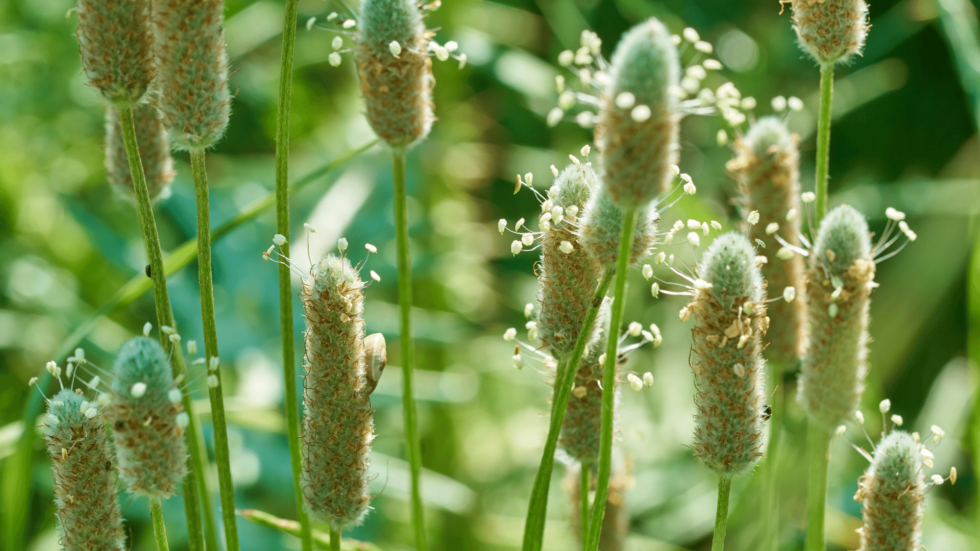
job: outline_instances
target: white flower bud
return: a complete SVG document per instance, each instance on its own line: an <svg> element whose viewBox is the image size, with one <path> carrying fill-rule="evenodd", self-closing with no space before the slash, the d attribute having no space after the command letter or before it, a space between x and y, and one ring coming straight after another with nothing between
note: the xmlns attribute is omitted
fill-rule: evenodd
<svg viewBox="0 0 980 551"><path fill-rule="evenodd" d="M514 341L516 337L517 333L515 328L508 328L505 332L503 336L504 340L507 341Z"/></svg>

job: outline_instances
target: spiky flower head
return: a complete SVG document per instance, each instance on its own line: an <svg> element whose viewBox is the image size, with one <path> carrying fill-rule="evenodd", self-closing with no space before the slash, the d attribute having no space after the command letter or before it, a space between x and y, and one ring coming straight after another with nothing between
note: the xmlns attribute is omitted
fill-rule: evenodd
<svg viewBox="0 0 980 551"><path fill-rule="evenodd" d="M761 450L764 444L764 379L761 343L768 326L763 279L756 262L755 249L745 236L732 232L718 237L706 251L700 269L701 284L695 285L693 299L688 306L695 318L693 337L695 386L696 424L693 450L703 464L715 473L728 478L747 472L762 456Z"/></svg>
<svg viewBox="0 0 980 551"><path fill-rule="evenodd" d="M921 549L920 536L925 489L923 468L922 447L911 435L902 431L893 431L880 442L875 450L872 463L860 480L859 487L854 499L862 503L863 527L859 530L861 539L861 551L914 551Z"/></svg>
<svg viewBox="0 0 980 551"><path fill-rule="evenodd" d="M327 254L318 265L313 278L305 280L301 294L307 319L304 400L306 416L304 420L304 449L301 480L305 505L312 517L337 529L345 529L360 523L366 513L370 499L367 474L371 441L374 437L369 385L366 379L363 308L363 283L347 258Z"/></svg>
<svg viewBox="0 0 980 551"><path fill-rule="evenodd" d="M539 279L537 329L540 341L559 360L572 352L588 311L592 305L592 296L600 275L600 268L589 254L583 248L576 235L578 219L576 213L583 212L591 190L596 187L596 175L590 166L571 164L560 173L549 193L552 211L562 213L560 218L551 218L549 231L545 232L542 239L541 269ZM566 246L562 250L562 243L570 243L571 249Z"/></svg>
<svg viewBox="0 0 980 551"><path fill-rule="evenodd" d="M83 68L89 79L89 84L98 89L107 100L123 105L131 105L139 102L147 91L156 74L153 56L153 39L150 21L150 0L77 0L75 10L79 18L78 28L76 32Z"/></svg>
<svg viewBox="0 0 980 551"><path fill-rule="evenodd" d="M579 231L579 241L584 248L600 266L608 267L616 264L622 231L623 211L614 201L608 190L607 183L603 182L594 190L586 207ZM655 205L643 205L638 211L630 260L630 265L635 264L650 254L655 244L660 217Z"/></svg>
<svg viewBox="0 0 980 551"><path fill-rule="evenodd" d="M846 61L855 55L861 55L869 28L868 19L868 6L864 0L793 0L792 5L792 21L797 34L800 47L820 65L830 65Z"/></svg>
<svg viewBox="0 0 980 551"><path fill-rule="evenodd" d="M174 178L173 162L170 152L169 141L158 110L154 105L143 103L133 107L133 117L140 157L144 171L148 190L151 200L165 198L169 193L169 185ZM130 168L120 125L117 109L111 105L106 108L106 165L109 182L125 198L135 200Z"/></svg>
<svg viewBox="0 0 980 551"><path fill-rule="evenodd" d="M49 402L48 413L43 429L49 455L52 461L53 485L57 514L61 527L61 544L66 551L122 551L126 546L117 494L118 474L105 426L95 404L89 404L80 392L64 389Z"/></svg>
<svg viewBox="0 0 980 551"><path fill-rule="evenodd" d="M667 29L658 19L652 18L630 30L620 42L612 58L609 70L610 86L603 95L596 131L596 142L600 151L605 172L603 179L613 202L622 207L644 206L669 187L673 177L671 165L677 165L680 112L680 102L674 91L678 85L680 70L678 54Z"/></svg>
<svg viewBox="0 0 980 551"><path fill-rule="evenodd" d="M776 253L783 247L776 239L777 235L794 247L800 247L799 156L797 147L798 135L790 133L784 122L774 117L763 117L752 125L746 135L735 142L736 157L728 162L727 167L737 181L743 213L757 212L760 218L753 224L746 224L748 236L752 242L762 241L769 261L760 267L770 295L779 296L788 286L794 289L792 301L779 300L770 304L768 310L771 322L767 337L769 345L766 349L766 356L784 366L796 361L802 352L806 337L805 269L802 255L792 254L785 259Z"/></svg>
<svg viewBox="0 0 980 551"><path fill-rule="evenodd" d="M171 391L176 388L166 354L156 340L144 337L138 337L124 343L114 364L113 398L108 411L116 447L120 473L130 493L153 498L166 499L173 494L186 473L186 447L182 435L186 417L181 400L171 400Z"/></svg>
<svg viewBox="0 0 980 551"><path fill-rule="evenodd" d="M429 39L434 35L426 29L416 0L366 0L361 4L359 32L356 42L355 57L369 123L377 135L391 146L408 146L428 136L433 119L431 93L434 80L431 70L431 61L427 54Z"/></svg>
<svg viewBox="0 0 980 551"><path fill-rule="evenodd" d="M163 120L175 145L187 150L200 150L212 146L223 134L228 124L230 111L230 100L228 88L228 68L222 24L224 0L160 0L154 3L159 78L156 84L161 93L160 108L163 114Z"/></svg>
<svg viewBox="0 0 980 551"><path fill-rule="evenodd" d="M831 431L851 418L859 404L867 369L866 365L870 294L874 284L875 264L871 256L871 243L867 224L863 216L850 206L842 205L830 211L823 220L811 254L807 280L809 344L801 365L798 399L811 420Z"/></svg>

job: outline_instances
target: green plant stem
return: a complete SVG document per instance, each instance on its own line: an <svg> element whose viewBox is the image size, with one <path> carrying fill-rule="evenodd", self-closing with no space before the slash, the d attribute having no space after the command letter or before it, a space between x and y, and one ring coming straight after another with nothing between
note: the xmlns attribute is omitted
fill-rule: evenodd
<svg viewBox="0 0 980 551"><path fill-rule="evenodd" d="M720 475L719 480L717 506L715 524L711 550L714 551L723 551L727 527L728 512L730 496L731 479Z"/></svg>
<svg viewBox="0 0 980 551"><path fill-rule="evenodd" d="M808 424L808 452L809 456L808 475L807 515L805 543L805 551L823 551L825 547L824 543L825 533L824 523L826 504L830 441L830 433L816 424L811 420Z"/></svg>
<svg viewBox="0 0 980 551"><path fill-rule="evenodd" d="M526 519L522 551L540 551L543 545L543 538L550 485L554 463L554 457L565 412L574 381L574 373L566 367L572 365L579 365L596 318L604 297L613 279L614 269L606 268L593 295L593 299L570 357L567 362L561 362L558 369L553 396L552 413L547 437L541 461L534 482Z"/></svg>
<svg viewBox="0 0 980 551"><path fill-rule="evenodd" d="M580 519L581 541L585 543L588 533L590 507L589 506L589 494L591 482L590 478L591 470L591 465L586 461L580 462Z"/></svg>
<svg viewBox="0 0 980 551"><path fill-rule="evenodd" d="M334 530L330 529L330 551L341 551L341 545L342 541L341 536L341 530Z"/></svg>
<svg viewBox="0 0 980 551"><path fill-rule="evenodd" d="M169 551L168 541L161 503L159 498L149 498L149 505L156 545L157 551Z"/></svg>
<svg viewBox="0 0 980 551"><path fill-rule="evenodd" d="M243 517L252 522L275 529L287 534L298 537L300 536L300 527L298 522L279 518L266 512L258 510L246 510L239 512ZM349 539L341 539L341 551L381 551L378 547L370 543ZM329 533L312 530L313 540L318 548L329 549L331 544Z"/></svg>
<svg viewBox="0 0 980 551"><path fill-rule="evenodd" d="M227 551L238 551L239 547L235 510L233 485L231 476L229 451L220 368L210 369L212 358L219 358L214 307L212 272L209 209L209 194L206 171L204 149L190 151L192 174L196 193L197 215L199 280L206 359L209 376L209 390L216 462L219 482L219 491ZM215 377L217 384L211 384L211 377Z"/></svg>
<svg viewBox="0 0 980 551"><path fill-rule="evenodd" d="M393 147L393 173L395 224L397 247L398 287L400 314L400 344L403 379L403 400L405 431L411 479L411 504L416 550L421 551L427 550L424 514L424 510L421 497L420 478L422 464L420 436L418 431L417 410L413 390L414 352L411 324L412 292L411 267L407 213L406 171L406 149L402 147Z"/></svg>
<svg viewBox="0 0 980 551"><path fill-rule="evenodd" d="M131 106L119 105L118 112L137 202L137 216L150 268L158 327L168 326L176 329L166 281L161 246L140 157ZM204 537L210 522L213 536L213 521L205 476L208 463L202 440L199 420L193 409L193 401L190 393L184 393L183 406L190 419L187 429L187 440L192 452L187 464L191 474L185 477L182 486L185 502L185 513L191 550L204 550ZM186 371L181 349L173 343L163 331L158 331L161 345L171 358L174 378L184 375ZM205 529L201 525L201 508L202 498L204 503ZM209 548L217 550L216 536L208 541Z"/></svg>
<svg viewBox="0 0 980 551"><path fill-rule="evenodd" d="M607 498L609 477L611 472L615 388L619 336L625 305L626 285L638 210L634 207L623 211L622 229L618 251L614 295L610 316L603 374L602 412L599 462L596 477L596 490L594 495L587 544L582 548L586 551L594 551L598 549Z"/></svg>
<svg viewBox="0 0 980 551"><path fill-rule="evenodd" d="M820 101L817 131L816 172L815 179L816 211L816 219L817 227L827 211L828 183L829 156L831 121L831 112L833 93L833 64L825 64L821 66L820 79Z"/></svg>
<svg viewBox="0 0 980 551"><path fill-rule="evenodd" d="M771 374L774 384L771 416L769 420L770 430L765 466L765 489L763 497L764 503L763 511L765 528L763 550L768 551L777 551L779 543L779 513L778 458L782 427L782 421L784 402L785 397L782 388L782 366L776 362L770 362Z"/></svg>
<svg viewBox="0 0 980 551"><path fill-rule="evenodd" d="M313 545L310 523L303 504L302 488L300 483L301 461L301 432L297 394L292 300L291 273L288 267L280 262L278 266L281 334L286 415L290 456L296 505L296 513L299 523L303 551L312 551ZM289 257L290 233L288 162L290 115L293 57L296 29L298 0L286 0L282 51L281 55L276 140L276 183L275 187L277 232L287 239L281 247L283 256Z"/></svg>

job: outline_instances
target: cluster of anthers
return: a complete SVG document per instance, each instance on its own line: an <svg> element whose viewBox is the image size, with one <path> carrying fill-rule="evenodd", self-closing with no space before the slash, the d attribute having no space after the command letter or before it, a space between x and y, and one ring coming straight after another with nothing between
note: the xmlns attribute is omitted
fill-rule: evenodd
<svg viewBox="0 0 980 551"><path fill-rule="evenodd" d="M919 451L922 457L922 465L927 468L934 469L934 451L946 434L942 428L936 425L930 425L930 432L924 441L918 432L911 432L912 439L920 445ZM882 439L892 431L905 424L902 416L891 412L891 402L888 398L879 402L879 410L882 417ZM873 454L876 446L864 427L865 417L862 411L858 410L855 414L855 418L871 448L871 453L849 441L852 447L869 461L873 461ZM945 477L939 474L933 474L929 476L929 487L942 484L948 481L952 484L956 483L958 474L954 465ZM847 425L840 425L835 432L835 436L843 436L847 431Z"/></svg>
<svg viewBox="0 0 980 551"><path fill-rule="evenodd" d="M566 222L578 233L578 221L581 217L577 205L567 206L556 204L557 185L553 185L543 194L533 187L534 174L530 172L523 175L518 174L515 179L514 195L526 187L534 194L540 205L541 213L538 218L540 231L533 231L527 227L525 218L519 219L511 230L507 219L499 219L497 228L500 234L509 233L519 238L512 241L510 248L512 254L516 255L524 251L534 251L540 246L540 238L551 229L552 224ZM666 204L656 210L658 214L662 214L687 194L694 195L697 190L690 175L680 172L679 166L671 165L675 176L675 184L672 190L659 200L657 204ZM570 161L576 165L592 166L589 157L592 148L587 144L579 151L585 159L585 163L574 155L569 155ZM667 244L672 241L676 231L658 232L657 241ZM574 245L568 241L563 241L559 247L562 252L569 255L574 249ZM549 168L554 178L558 177L561 171L554 165ZM711 226L720 229L720 224L713 222ZM674 194L679 192L675 199Z"/></svg>
<svg viewBox="0 0 980 551"><path fill-rule="evenodd" d="M737 127L746 121L746 112L754 108L757 102L751 97L742 97L740 92L731 82L725 81L714 89L704 86L710 72L719 72L723 67L719 60L709 57L714 49L710 43L703 40L695 29L688 27L679 35L673 35L672 39L684 63L684 73L678 85L672 87L671 92L681 100L680 106L682 115L710 115L719 113L731 127ZM555 126L569 117L583 128L592 128L599 118L595 112L601 105L601 97L610 86L609 63L601 54L602 41L595 32L585 30L581 32L580 47L575 51L567 50L560 53L558 59L560 65L568 69L579 83L581 90L573 89L564 75L555 76L559 103L547 115L546 119L549 126ZM630 110L630 115L636 122L644 122L652 116L651 107L636 103L636 98L632 93L624 92L613 99L619 108ZM570 116L579 105L584 109Z"/></svg>
<svg viewBox="0 0 980 551"><path fill-rule="evenodd" d="M791 96L788 98L780 95L773 98L770 103L774 113L784 121L791 113L801 111L805 108L803 102L799 97ZM751 97L741 98L740 104L743 110L747 112L748 122L750 125L755 123L755 117L754 110L757 104L756 99ZM717 134L717 142L719 146L724 146L728 144L729 140L728 132L724 129L720 129ZM742 122L738 124L733 124L733 131L738 135L744 135L741 126Z"/></svg>
<svg viewBox="0 0 980 551"><path fill-rule="evenodd" d="M328 55L328 63L334 67L341 66L343 59L343 54L353 53L353 49L349 44L355 40L357 21L355 14L352 10L350 16L332 12L322 19L330 26L321 26L317 24L318 18L314 16L307 20L306 27L308 31L315 28L338 34L331 40L331 47L334 51ZM440 61L455 60L459 62L459 69L463 69L468 61L465 53L459 52L459 44L453 40L442 44L430 39L435 37L431 31L427 31L429 40L426 54ZM392 56L396 58L400 57L405 46L396 41L392 41L388 46ZM441 0L436 0L420 7L428 13L441 7Z"/></svg>
<svg viewBox="0 0 980 551"><path fill-rule="evenodd" d="M287 243L287 239L281 234L275 234L272 239L273 243L262 254L264 260L276 262L285 266L304 281L312 277L316 265L310 256L309 245L309 240L307 240L307 249L310 268L305 272L291 259L283 253L281 247ZM359 264L355 266L353 271L359 273L362 266L366 263L370 253L377 253L377 247L367 242L364 247L369 253ZM346 238L340 237L337 242L337 248L343 258L349 246ZM368 272L372 280L380 282L381 278L373 269ZM307 223L303 225L311 235L316 233L315 228ZM347 282L353 283L353 280Z"/></svg>
<svg viewBox="0 0 980 551"><path fill-rule="evenodd" d="M622 364L631 352L649 343L655 348L662 344L663 338L660 330L657 324L651 324L648 331L640 322L635 321L630 323L627 329L619 338L618 351L618 363ZM550 372L555 372L558 367L558 361L550 355L530 343L518 339L517 329L512 327L506 330L503 336L504 341L515 343L513 358L513 366L517 369L522 369L526 364L522 349L527 352L529 360L539 361ZM655 381L652 372L639 373L635 372L628 372L625 377L633 390L639 391L646 387L651 387ZM537 340L537 323L532 320L526 323L525 327L527 331L528 340L532 342ZM534 303L527 303L524 309L525 318L530 318L535 307ZM587 389L583 387L578 387L572 390L572 394L580 398L585 395ZM605 364L606 354L601 354L596 361L596 365L600 366ZM630 337L642 339L627 346L622 345ZM583 358L589 355L589 347L594 345L587 345Z"/></svg>

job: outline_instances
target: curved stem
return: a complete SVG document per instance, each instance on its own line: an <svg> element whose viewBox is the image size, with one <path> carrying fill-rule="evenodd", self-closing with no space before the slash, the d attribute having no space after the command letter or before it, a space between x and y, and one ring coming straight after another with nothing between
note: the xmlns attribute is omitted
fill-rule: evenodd
<svg viewBox="0 0 980 551"><path fill-rule="evenodd" d="M719 481L717 507L714 532L711 551L723 551L727 526L727 522L731 483L731 479L724 476L720 476Z"/></svg>
<svg viewBox="0 0 980 551"><path fill-rule="evenodd" d="M342 541L341 536L341 530L334 530L330 529L330 551L341 551L341 545Z"/></svg>
<svg viewBox="0 0 980 551"><path fill-rule="evenodd" d="M581 540L584 544L587 538L588 533L590 508L589 507L589 495L591 482L590 478L591 470L591 466L588 462L584 461L580 463L580 518Z"/></svg>
<svg viewBox="0 0 980 551"><path fill-rule="evenodd" d="M159 498L149 498L149 505L156 545L157 551L169 551L168 540L163 515L161 503Z"/></svg>
<svg viewBox="0 0 980 551"><path fill-rule="evenodd" d="M808 451L809 457L808 478L807 516L805 543L805 551L823 551L825 547L824 523L826 503L830 440L830 433L819 426L811 420L808 427Z"/></svg>
<svg viewBox="0 0 980 551"><path fill-rule="evenodd" d="M594 551L598 549L607 498L609 477L611 472L614 406L617 350L625 303L626 283L637 216L637 208L624 210L617 262L615 288L609 323L607 344L603 369L603 381L601 433L599 462L596 477L596 490L594 496L587 544L584 551Z"/></svg>
<svg viewBox="0 0 980 551"><path fill-rule="evenodd" d="M291 280L291 272L285 264L278 264L281 333L286 416L297 517L299 524L303 551L313 551L313 540L309 519L304 507L302 489L300 482L301 464L301 432L297 394ZM277 232L287 239L281 247L283 256L289 257L290 233L288 166L289 135L293 56L295 41L298 0L286 0L282 50L280 67L279 96L276 136L276 183L275 187Z"/></svg>
<svg viewBox="0 0 980 551"><path fill-rule="evenodd" d="M782 388L782 366L776 362L769 362L772 367L771 376L774 382L772 410L769 421L770 425L770 434L767 449L766 461L764 465L765 473L764 485L765 484L763 513L765 521L764 546L764 551L777 551L779 544L779 516L778 512L779 496L778 475L778 455L782 429L782 418L785 398Z"/></svg>
<svg viewBox="0 0 980 551"><path fill-rule="evenodd" d="M137 216L150 269L158 327L168 326L176 328L167 286L161 246L139 152L131 106L119 104L118 109L121 130L126 150L137 203ZM193 400L190 393L183 393L183 406L190 419L187 429L187 439L191 452L188 461L189 476L185 476L182 486L190 548L194 551L204 549L204 534L209 536L207 542L210 549L218 550L205 475L208 463L201 436L199 419L193 407ZM170 358L174 378L185 375L185 367L181 348L170 341L163 331L158 331L161 345ZM201 508L202 498L204 503L205 531L201 525Z"/></svg>
<svg viewBox="0 0 980 551"><path fill-rule="evenodd" d="M607 267L593 295L593 301L587 313L573 350L567 362L563 362L559 365L554 389L551 419L544 449L533 487L526 520L522 551L540 551L542 547L549 491L554 463L554 457L565 412L574 381L574 372L568 369L568 365L579 365L591 332L587 330L593 326L604 297L613 279L614 270Z"/></svg>
<svg viewBox="0 0 980 551"><path fill-rule="evenodd" d="M207 368L215 453L218 476L222 518L224 527L226 545L227 551L238 551L239 547L227 433L220 369L218 365L218 348L214 307L211 254L208 187L205 163L205 154L203 150L190 151L192 174L195 185L197 213L199 280ZM212 370L212 359L216 362Z"/></svg>
<svg viewBox="0 0 980 551"><path fill-rule="evenodd" d="M827 211L829 156L831 121L831 112L833 92L833 64L821 65L820 88L820 102L817 131L816 173L815 178L816 212L816 223L817 227Z"/></svg>
<svg viewBox="0 0 980 551"><path fill-rule="evenodd" d="M427 549L423 507L421 498L420 479L422 461L420 439L417 423L417 410L413 392L414 348L412 339L411 318L412 297L411 266L407 212L407 197L405 177L406 151L405 147L393 147L393 172L395 223L397 243L397 256L400 320L400 341L403 378L403 401L405 430L411 478L411 503L416 549L422 551Z"/></svg>

